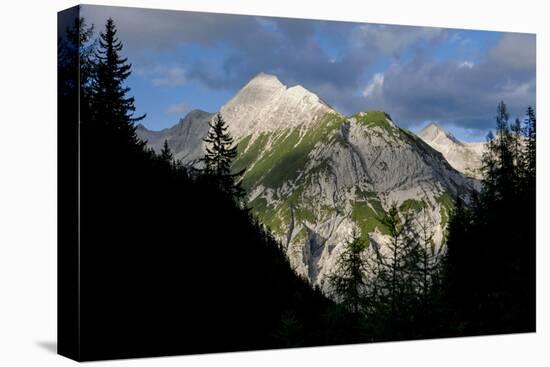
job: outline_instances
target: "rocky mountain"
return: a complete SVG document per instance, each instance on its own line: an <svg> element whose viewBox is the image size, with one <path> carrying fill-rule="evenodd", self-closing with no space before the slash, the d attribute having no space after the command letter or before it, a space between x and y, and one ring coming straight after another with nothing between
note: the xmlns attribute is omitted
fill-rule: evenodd
<svg viewBox="0 0 550 367"><path fill-rule="evenodd" d="M470 191L473 181L454 169L441 154L412 133L397 126L387 114L381 111L369 111L347 116L338 113L313 93L300 86L286 87L274 75L260 74L243 87L221 110L238 145L239 153L234 165L235 170L246 169L242 183L248 194L248 202L254 213L284 245L293 268L313 283L325 287L324 280L331 270L344 244L355 230L374 244L380 251L384 251L388 231L381 220L393 203L403 212L425 210L434 232L434 251L439 251L444 242L445 230L454 197ZM183 156L176 148L176 140L168 140L178 156ZM199 150L195 141L193 152Z"/></svg>
<svg viewBox="0 0 550 367"><path fill-rule="evenodd" d="M147 141L148 145L158 152L161 150L165 140L167 140L169 146L174 153L174 158L187 163L194 161L201 157L204 153L202 140L206 135L208 131L208 123L212 118L214 114L199 110L192 110L173 127L157 131L153 131L146 129L142 124L138 124L136 132L141 139Z"/></svg>
<svg viewBox="0 0 550 367"><path fill-rule="evenodd" d="M434 149L442 153L452 167L468 176L478 178L480 177L481 159L486 143L469 143L463 142L457 139L450 133L436 123L431 123L419 132L418 136Z"/></svg>
<svg viewBox="0 0 550 367"><path fill-rule="evenodd" d="M323 116L329 112L336 112L316 95L299 85L290 88L282 84L276 76L263 73L260 73L246 84L230 101L223 106L220 111L225 120L229 122L229 132L236 138L271 133L300 126L304 129L308 129Z"/></svg>

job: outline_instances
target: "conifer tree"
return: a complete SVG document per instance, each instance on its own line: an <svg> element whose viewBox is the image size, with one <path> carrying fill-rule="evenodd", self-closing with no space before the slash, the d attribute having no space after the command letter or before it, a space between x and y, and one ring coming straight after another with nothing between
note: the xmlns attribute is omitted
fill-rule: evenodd
<svg viewBox="0 0 550 367"><path fill-rule="evenodd" d="M502 101L497 105L496 126L496 140L495 151L497 158L496 182L498 189L499 197L506 195L514 190L515 176L513 149L513 142L509 124L509 115L506 104Z"/></svg>
<svg viewBox="0 0 550 367"><path fill-rule="evenodd" d="M516 118L514 122L510 127L511 133L512 149L513 163L516 168L516 176L524 176L525 159L526 157L524 153L524 141L523 133L522 124L519 118Z"/></svg>
<svg viewBox="0 0 550 367"><path fill-rule="evenodd" d="M135 132L136 128L133 123L142 119L146 116L134 117L135 106L133 97L128 97L127 93L131 90L124 83L131 73L131 65L120 55L123 46L116 36L117 30L113 19L109 18L106 23L104 32L100 33L99 46L95 56L97 60L94 90L94 120L98 123L108 127L118 134L121 138L131 145L142 146Z"/></svg>
<svg viewBox="0 0 550 367"><path fill-rule="evenodd" d="M392 313L396 313L399 302L404 300L411 290L413 286L409 281L409 272L414 266L418 258L417 254L413 252L413 243L410 235L411 217L407 212L401 220L398 209L394 204L388 212L388 215L384 218L383 222L390 231L390 241L388 245L389 251L389 256L385 264L387 269L386 270L389 274L389 288L390 301Z"/></svg>
<svg viewBox="0 0 550 367"><path fill-rule="evenodd" d="M225 121L219 112L209 124L210 128L206 138L203 139L207 144L205 157L200 160L204 163L206 173L214 177L221 189L239 199L244 196L244 192L241 187L239 182L235 182L244 172L244 170L234 173L231 172L232 164L237 155L237 145L233 146L234 140L227 131L227 126Z"/></svg>
<svg viewBox="0 0 550 367"><path fill-rule="evenodd" d="M433 285L438 274L442 248L442 246L436 251L434 239L435 235L433 224L429 217L428 208L423 208L415 219L416 226L415 237L416 248L414 252L418 256L418 260L416 264L416 268L417 272L416 277L422 303L426 304Z"/></svg>
<svg viewBox="0 0 550 367"><path fill-rule="evenodd" d="M164 161L171 163L172 163L173 158L173 154L170 148L166 139L164 141L163 147L160 154L160 158Z"/></svg>
<svg viewBox="0 0 550 367"><path fill-rule="evenodd" d="M353 314L359 314L362 310L366 295L366 288L367 286L365 273L367 269L366 264L367 260L365 250L367 249L367 245L355 231L354 231L350 240L345 243L344 248L337 260L334 271L329 277L329 281L333 289L334 294Z"/></svg>
<svg viewBox="0 0 550 367"><path fill-rule="evenodd" d="M412 298L415 292L414 277L415 268L419 258L416 246L412 238L411 226L412 218L409 212L405 212L401 218L396 205L393 204L384 218L382 222L389 231L390 240L387 244L387 251L386 255L380 254L378 259L380 267L380 272L378 278L386 292L388 306L390 313L390 317L405 312L399 307Z"/></svg>
<svg viewBox="0 0 550 367"><path fill-rule="evenodd" d="M494 135L491 131L487 134L486 143L486 148L482 155L482 165L481 169L482 175L482 179L484 190L484 195L488 197L495 197L497 189L496 175L498 164L497 165L496 146L496 140Z"/></svg>

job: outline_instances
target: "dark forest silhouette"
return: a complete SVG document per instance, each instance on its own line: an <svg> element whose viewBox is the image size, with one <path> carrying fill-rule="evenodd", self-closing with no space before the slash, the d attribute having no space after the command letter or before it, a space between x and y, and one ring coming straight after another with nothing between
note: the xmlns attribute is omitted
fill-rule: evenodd
<svg viewBox="0 0 550 367"><path fill-rule="evenodd" d="M202 170L192 169L175 160L167 143L158 155L136 136L134 122L146 116L134 116L135 103L125 82L131 72L131 65L121 54L123 47L112 19L108 20L98 39L76 10L60 38L59 57L59 352L72 358L86 360L336 344L491 333L534 331L535 183L535 112L529 108L527 122L511 129L504 104L499 105L497 136L489 140L489 152L484 158L484 190L467 204L458 199L449 228L449 250L445 258L429 253L430 233L413 233L412 220L421 221L421 212L405 216L392 209L385 221L391 230L393 259L384 258L376 248L356 236L350 240L331 279L334 284L336 303L295 274L278 242L246 208L238 180L242 173L229 170L237 152L221 115L217 116L205 141L209 146Z"/></svg>
<svg viewBox="0 0 550 367"><path fill-rule="evenodd" d="M457 332L471 334L509 333L535 331L536 238L536 119L534 110L529 106L524 122L516 119L511 125L506 105L502 102L498 105L496 119L496 136L489 134L487 143L489 147L483 157L483 189L481 193L472 195L472 202L468 205L459 200L455 204L455 213L449 224L448 254L446 264L446 280L445 299L452 307L452 320L456 321Z"/></svg>

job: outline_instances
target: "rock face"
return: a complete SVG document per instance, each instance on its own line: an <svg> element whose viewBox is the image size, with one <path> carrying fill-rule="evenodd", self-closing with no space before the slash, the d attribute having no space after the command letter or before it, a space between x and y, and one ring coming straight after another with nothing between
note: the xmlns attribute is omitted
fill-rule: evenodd
<svg viewBox="0 0 550 367"><path fill-rule="evenodd" d="M141 139L147 141L148 145L158 152L161 150L165 140L167 140L169 147L174 153L174 158L179 159L187 163L194 161L203 156L204 152L203 147L204 145L202 140L207 134L209 127L208 123L213 118L214 114L199 110L192 110L173 127L157 131L152 131L147 129L141 124L137 126L136 132Z"/></svg>
<svg viewBox="0 0 550 367"><path fill-rule="evenodd" d="M248 83L237 95L221 108L222 115L229 125L229 129L238 144L239 153L234 164L234 170L246 169L242 183L248 194L248 202L253 212L272 232L285 247L292 266L298 273L326 290L325 279L332 269L344 245L354 230L377 245L382 251L388 238L382 219L392 204L397 205L401 212L424 210L433 228L435 243L434 251L439 251L444 242L446 226L454 197L469 192L473 186L473 181L454 169L441 154L411 132L400 128L383 111L369 111L346 117L335 111L314 94L299 86L287 88L275 76L260 74ZM187 140L185 144L177 145L175 140L171 146L178 146L188 153L187 143L192 145L194 154L185 153L185 157L196 156L198 145ZM176 156L183 156L177 149Z"/></svg>
<svg viewBox="0 0 550 367"><path fill-rule="evenodd" d="M445 229L454 196L464 194L473 186L470 181L451 167L441 154L434 150L413 134L399 128L382 111L371 111L347 117L334 113L328 113L307 128L300 125L270 133L248 136L240 139L240 154L234 166L238 169L248 167L243 183L249 194L249 204L263 223L267 225L286 248L291 263L297 272L315 284L324 286L324 280L331 271L346 240L349 240L354 229L383 248L388 232L381 220L393 203L403 212L425 209L433 229L437 252L444 241Z"/></svg>
<svg viewBox="0 0 550 367"><path fill-rule="evenodd" d="M469 143L463 142L457 139L451 134L435 123L431 123L419 132L418 136L434 149L442 153L452 167L466 175L471 177L480 178L481 158L485 147L485 143Z"/></svg>

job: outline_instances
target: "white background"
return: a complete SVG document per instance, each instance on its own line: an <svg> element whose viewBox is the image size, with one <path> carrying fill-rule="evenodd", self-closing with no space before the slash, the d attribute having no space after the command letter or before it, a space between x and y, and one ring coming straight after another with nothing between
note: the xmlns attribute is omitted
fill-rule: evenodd
<svg viewBox="0 0 550 367"><path fill-rule="evenodd" d="M54 354L56 337L56 56L56 12L76 4L72 1L53 0L39 1L2 1L0 16L0 253L0 366L64 366L76 363ZM324 3L319 0L230 0L137 0L133 1L95 1L96 4L133 6L234 13L401 24L537 33L537 113L539 122L538 183L539 189L537 215L538 228L537 285L538 301L537 334L375 344L354 346L315 348L269 352L255 352L100 362L99 366L193 366L334 365L491 366L548 366L550 361L548 302L548 250L548 216L541 208L549 208L548 192L548 107L549 29L545 1L495 1L467 0L455 1L429 0L398 1L336 0Z"/></svg>

